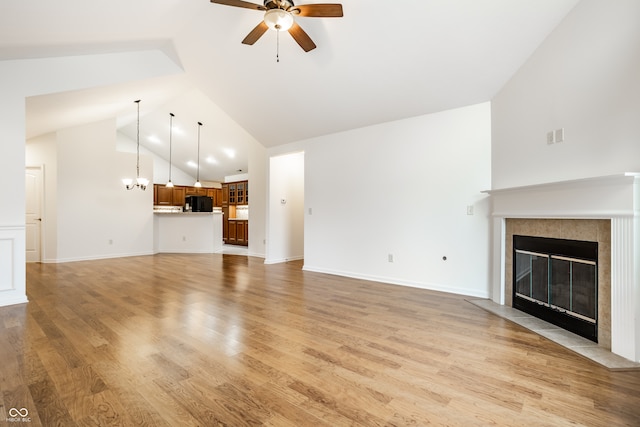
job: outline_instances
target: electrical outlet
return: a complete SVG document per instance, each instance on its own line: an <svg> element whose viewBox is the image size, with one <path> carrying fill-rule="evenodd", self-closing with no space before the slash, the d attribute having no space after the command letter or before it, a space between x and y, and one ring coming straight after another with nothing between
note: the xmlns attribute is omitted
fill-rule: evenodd
<svg viewBox="0 0 640 427"><path fill-rule="evenodd" d="M554 135L555 142L559 143L564 141L564 128L559 129L555 130Z"/></svg>
<svg viewBox="0 0 640 427"><path fill-rule="evenodd" d="M392 254L388 254L388 261L389 263L393 263L394 261L394 255Z"/></svg>
<svg viewBox="0 0 640 427"><path fill-rule="evenodd" d="M467 208L467 215L474 215L474 206L472 205L468 205Z"/></svg>
<svg viewBox="0 0 640 427"><path fill-rule="evenodd" d="M113 240L111 239L109 239L108 242L109 245L113 245Z"/></svg>

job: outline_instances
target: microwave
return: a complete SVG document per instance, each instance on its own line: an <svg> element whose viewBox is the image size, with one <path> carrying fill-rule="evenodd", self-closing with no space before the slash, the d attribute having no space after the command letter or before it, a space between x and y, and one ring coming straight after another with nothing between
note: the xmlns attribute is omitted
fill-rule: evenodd
<svg viewBox="0 0 640 427"><path fill-rule="evenodd" d="M184 212L213 212L213 201L211 197L205 196L186 196L185 201Z"/></svg>

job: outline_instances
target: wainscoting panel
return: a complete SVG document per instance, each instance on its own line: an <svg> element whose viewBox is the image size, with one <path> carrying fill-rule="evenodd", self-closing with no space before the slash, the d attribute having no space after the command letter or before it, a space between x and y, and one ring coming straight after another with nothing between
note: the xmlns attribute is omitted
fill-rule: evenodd
<svg viewBox="0 0 640 427"><path fill-rule="evenodd" d="M27 302L26 291L25 262L25 230L24 226L4 226L0 228L0 306L23 303Z"/></svg>

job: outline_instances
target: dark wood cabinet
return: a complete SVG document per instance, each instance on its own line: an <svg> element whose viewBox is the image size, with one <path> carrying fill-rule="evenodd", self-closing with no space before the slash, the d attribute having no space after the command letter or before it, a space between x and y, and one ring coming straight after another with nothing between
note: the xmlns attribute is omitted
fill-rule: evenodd
<svg viewBox="0 0 640 427"><path fill-rule="evenodd" d="M248 245L248 220L236 220L236 241L238 245Z"/></svg>
<svg viewBox="0 0 640 427"><path fill-rule="evenodd" d="M248 205L248 181L239 181L235 182L223 183L220 192L220 203L223 213L223 241L228 244L243 245L248 246L248 219L236 219L236 207L242 205Z"/></svg>
<svg viewBox="0 0 640 427"><path fill-rule="evenodd" d="M236 205L237 203L237 183L230 183L228 186L228 201L230 205Z"/></svg>
<svg viewBox="0 0 640 427"><path fill-rule="evenodd" d="M161 185L154 185L155 206L156 205L169 206L173 205L173 197L172 188Z"/></svg>
<svg viewBox="0 0 640 427"><path fill-rule="evenodd" d="M184 206L185 203L186 189L185 187L173 187L172 192L173 201L172 202L173 206Z"/></svg>
<svg viewBox="0 0 640 427"><path fill-rule="evenodd" d="M237 221L231 219L228 223L228 231L227 242L225 243L232 244L237 244Z"/></svg>
<svg viewBox="0 0 640 427"><path fill-rule="evenodd" d="M224 238L225 230L223 226L223 238L227 244L241 245L248 246L248 220L242 220L232 219L227 221L226 232L226 239Z"/></svg>
<svg viewBox="0 0 640 427"><path fill-rule="evenodd" d="M207 193L206 195L211 198L212 198L214 208L215 207L222 207L222 202L221 197L222 193L222 189L218 188L207 188Z"/></svg>
<svg viewBox="0 0 640 427"><path fill-rule="evenodd" d="M242 205L246 204L245 197L245 182L240 182L236 183L236 204L238 205Z"/></svg>
<svg viewBox="0 0 640 427"><path fill-rule="evenodd" d="M167 187L162 184L154 184L154 205L167 206L184 206L186 196L193 195L207 196L212 197L215 207L222 207L222 189L216 188L198 188L190 186L181 186Z"/></svg>
<svg viewBox="0 0 640 427"><path fill-rule="evenodd" d="M192 195L201 196L207 196L207 188L201 187L185 187L187 188L186 195L188 196Z"/></svg>
<svg viewBox="0 0 640 427"><path fill-rule="evenodd" d="M226 208L229 204L229 185L227 184L222 184L221 193L221 206Z"/></svg>

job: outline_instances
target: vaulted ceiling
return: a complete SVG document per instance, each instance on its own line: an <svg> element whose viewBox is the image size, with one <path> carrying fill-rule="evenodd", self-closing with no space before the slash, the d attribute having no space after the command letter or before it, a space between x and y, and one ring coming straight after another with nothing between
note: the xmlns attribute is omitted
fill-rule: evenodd
<svg viewBox="0 0 640 427"><path fill-rule="evenodd" d="M160 48L184 69L183 74L109 87L40 96L27 100L27 138L62 128L114 117L124 134L135 136L133 93L143 95L144 134L159 136L160 144L141 139L141 144L167 158L168 112L175 113L177 125L190 130L183 140L176 136L174 157L183 163L194 158L196 121L203 123L203 151L216 159L218 169L202 179L221 180L221 175L246 167L246 156L240 153L251 138L268 147L361 127L488 101L494 96L579 0L407 0L400 2L342 0L344 18L296 18L318 47L306 54L289 35L269 31L251 47L240 42L262 20L263 12L211 3L207 0L112 0L105 2L81 0L3 0L0 4L0 60L142 50ZM231 149L238 153L233 159L222 155Z"/></svg>

